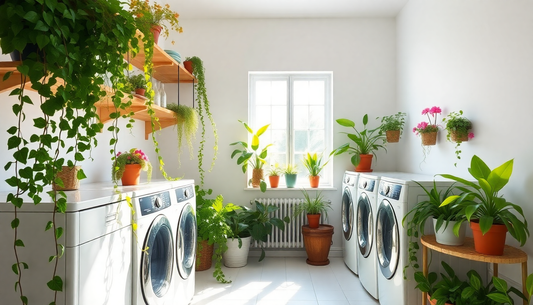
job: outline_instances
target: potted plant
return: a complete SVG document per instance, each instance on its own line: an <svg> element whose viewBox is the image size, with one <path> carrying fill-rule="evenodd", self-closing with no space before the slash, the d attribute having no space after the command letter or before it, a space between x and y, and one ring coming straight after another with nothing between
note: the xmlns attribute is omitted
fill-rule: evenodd
<svg viewBox="0 0 533 305"><path fill-rule="evenodd" d="M298 171L296 165L290 163L285 166L284 173L286 185L287 188L294 188L296 184Z"/></svg>
<svg viewBox="0 0 533 305"><path fill-rule="evenodd" d="M146 171L148 181L152 180L151 179L152 171L152 166L147 157L140 149L135 148L123 153L119 152L116 157L115 161L113 165L112 172L113 181L122 180L122 185L135 185L139 184L140 180L140 174L141 170Z"/></svg>
<svg viewBox="0 0 533 305"><path fill-rule="evenodd" d="M310 228L318 228L321 214L325 214L327 216L328 209L331 209L331 205L329 201L325 200L321 192L316 193L315 197L311 198L307 191L304 189L302 189L302 193L304 197L303 201L295 207L293 214L295 218L305 212L307 215L308 223Z"/></svg>
<svg viewBox="0 0 533 305"><path fill-rule="evenodd" d="M283 173L284 172L283 169L278 166L278 164L274 164L276 165L271 165L267 173L267 174L269 177L270 187L273 188L277 188L279 184L279 181L280 177Z"/></svg>
<svg viewBox="0 0 533 305"><path fill-rule="evenodd" d="M169 29L180 33L183 31L178 20L179 14L171 10L169 4L161 5L156 2L150 5L149 1L137 0L132 0L130 3L130 10L133 15L136 16L136 24L141 25L145 27L149 27L153 36L153 39L156 45L160 35L167 38L169 35Z"/></svg>
<svg viewBox="0 0 533 305"><path fill-rule="evenodd" d="M443 261L440 261L446 273L447 274L441 273L442 280L437 281L438 277L436 272L430 272L427 277L420 271L414 273L414 278L417 283L416 288L423 292L426 292L431 305L446 305L461 304L461 293L468 285L467 283L459 279L451 267Z"/></svg>
<svg viewBox="0 0 533 305"><path fill-rule="evenodd" d="M174 112L176 117L177 125L178 151L178 164L181 165L181 152L183 137L186 142L191 161L193 157L193 141L195 137L198 127L198 115L195 109L185 105L181 105L173 103L169 103L166 108Z"/></svg>
<svg viewBox="0 0 533 305"><path fill-rule="evenodd" d="M513 287L508 288L506 282L498 278L493 276L492 280L486 285L484 287L482 277L474 270L467 271L467 275L466 287L462 290L461 297L461 301L460 305L494 305L515 304L509 294L514 293L519 297L527 301L527 298L517 289ZM506 297L502 298L503 293Z"/></svg>
<svg viewBox="0 0 533 305"><path fill-rule="evenodd" d="M507 282L503 279L498 278L493 276L493 280L494 286L497 291L489 294L488 297L494 301L497 301L506 304L514 304L514 302L510 295L511 292L519 296L529 304L533 295L533 274L529 274L526 280L526 286L529 298L524 295L521 291L511 286L509 289Z"/></svg>
<svg viewBox="0 0 533 305"><path fill-rule="evenodd" d="M127 82L127 91L135 91L135 93L144 97L147 86L147 82L144 74L138 74L136 75L132 75L128 77Z"/></svg>
<svg viewBox="0 0 533 305"><path fill-rule="evenodd" d="M386 135L386 139L388 143L395 143L399 142L405 123L406 113L400 112L392 115L381 117L381 129Z"/></svg>
<svg viewBox="0 0 533 305"><path fill-rule="evenodd" d="M355 123L348 119L338 119L337 122L340 126L352 128L356 133L344 133L356 144L352 146L348 143L342 145L333 151L332 151L330 155L338 155L347 152L353 155L350 162L356 167L354 171L361 172L371 172L372 157L377 155L374 153L381 148L382 148L386 151L384 144L386 139L380 126L374 129L367 129L368 120L368 116L366 113L363 117L363 130L359 131L355 128Z"/></svg>
<svg viewBox="0 0 533 305"><path fill-rule="evenodd" d="M442 119L445 124L445 129L448 131L447 136L447 140L451 142L456 142L455 152L457 159L460 159L461 150L459 150L461 143L473 138L474 137L474 133L468 131L472 128L472 123L465 117L463 115L463 111L461 110L458 112L452 112Z"/></svg>
<svg viewBox="0 0 533 305"><path fill-rule="evenodd" d="M420 122L417 126L413 128L413 131L416 135L420 135L422 139L422 146L428 146L435 145L437 140L438 125L437 124L437 115L442 112L440 107L434 106L430 108L426 108L422 111L422 115L427 115L428 118L428 122ZM431 118L434 118L433 122Z"/></svg>
<svg viewBox="0 0 533 305"><path fill-rule="evenodd" d="M322 155L318 156L317 153L312 154L308 153L307 154L303 159L303 163L304 165L307 169L309 173L309 177L310 185L313 188L317 188L319 185L319 180L320 176L319 175L322 170L327 164L329 161L328 159L326 162L322 163Z"/></svg>
<svg viewBox="0 0 533 305"><path fill-rule="evenodd" d="M442 174L441 176L458 182L464 186L459 188L463 194L450 196L442 203L442 207L450 204L459 205L461 208L459 214L465 217L458 220L461 222L468 220L473 231L475 250L480 253L491 255L502 255L505 244L505 239L507 230L523 247L529 235L528 225L521 207L508 201L499 195L499 191L507 184L512 173L513 165L512 159L492 170L475 154L471 161L469 172L477 183L449 174Z"/></svg>
<svg viewBox="0 0 533 305"><path fill-rule="evenodd" d="M268 151L266 150L273 144L269 144L259 150L260 145L259 138L267 129L270 125L265 125L255 132L244 122L239 120L239 122L243 124L246 129L252 136L252 140L250 144L243 141L234 142L229 145L240 146L240 148L234 150L231 156L232 160L236 155L240 155L237 159L237 164L242 166L243 173L245 174L249 163L253 167L252 179L248 182L255 188L260 187L262 192L266 192L266 183L263 178L263 166L266 162L265 159L267 156Z"/></svg>

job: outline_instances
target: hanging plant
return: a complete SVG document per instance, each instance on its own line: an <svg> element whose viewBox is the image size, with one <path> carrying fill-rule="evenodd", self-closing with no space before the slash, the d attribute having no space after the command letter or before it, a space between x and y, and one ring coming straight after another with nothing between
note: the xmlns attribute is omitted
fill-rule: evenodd
<svg viewBox="0 0 533 305"><path fill-rule="evenodd" d="M7 197L7 201L13 204L15 217L11 224L16 237L21 226L33 226L21 222L17 215L24 202L20 195L25 194L37 205L41 202L44 190L54 182L62 183L55 178L64 164L71 166L86 159L86 155L97 145L96 135L104 126L98 122L95 103L105 97L111 99L117 108L125 107L120 85L125 83L124 69L128 68L122 57L131 47L135 49L137 44L133 19L129 13L124 11L118 0L96 1L85 0L73 1L33 1L5 0L0 7L0 35L2 52L7 53L17 50L22 54L28 45L36 44L38 48L30 53L16 69L20 74L20 86L12 91L10 95L18 97L18 102L12 106L13 113L17 118L17 124L8 129L10 136L7 142L8 149L14 153L3 169L14 174L5 181L14 189ZM63 229L55 223L56 213L65 213L67 205L65 192L48 192L55 204L51 218L46 227L54 239L56 253L43 253L55 267L47 286L54 292L53 305L57 301L58 293L64 290L63 280L56 271L65 247L59 243ZM23 287L23 275L28 266L21 258L17 249L25 244L20 238L14 241L15 262L12 268L17 277L14 288L20 296L21 304L28 304L27 295L33 287ZM22 123L26 118L26 113L33 104L39 104L41 113L33 115L33 126L25 131ZM26 81L39 95L38 100L32 100L27 93ZM111 93L103 87L105 80L103 75L107 75L114 89ZM82 179L86 176L81 169L77 176ZM14 76L9 72L4 75L4 80ZM121 115L114 112L113 117Z"/></svg>
<svg viewBox="0 0 533 305"><path fill-rule="evenodd" d="M177 121L178 148L178 162L181 167L181 157L180 159L183 138L185 135L185 139L189 152L191 161L193 157L193 141L195 138L198 127L198 115L195 109L187 106L173 103L167 105L167 109L172 110L175 114Z"/></svg>
<svg viewBox="0 0 533 305"><path fill-rule="evenodd" d="M467 141L475 137L473 132L469 132L472 127L472 123L467 118L463 116L463 111L459 109L459 112L452 112L447 115L448 116L442 119L445 124L445 128L448 132L447 137L448 142L455 142L455 153L458 160L461 159L460 155L462 151L459 148L462 142ZM454 166L457 166L457 163L454 163Z"/></svg>
<svg viewBox="0 0 533 305"><path fill-rule="evenodd" d="M200 119L200 123L202 128L201 139L198 152L198 169L200 176L200 186L203 186L204 182L205 171L203 167L203 161L206 137L206 115L211 125L214 137L213 157L209 171L214 167L218 152L218 136L215 122L210 111L210 105L207 94L205 80L205 71L203 61L197 55L192 57L187 57L186 60L193 63L193 74L198 81L194 85L196 93L196 99L198 103L198 110L197 112Z"/></svg>
<svg viewBox="0 0 533 305"><path fill-rule="evenodd" d="M437 134L439 129L439 125L437 125L437 115L442 113L441 108L436 106L430 108L426 108L422 111L422 115L426 115L428 118L428 122L423 121L416 126L412 130L415 135L420 136L422 140L422 144L423 152L424 157L422 162L424 162L431 149L431 146L436 145L437 139Z"/></svg>

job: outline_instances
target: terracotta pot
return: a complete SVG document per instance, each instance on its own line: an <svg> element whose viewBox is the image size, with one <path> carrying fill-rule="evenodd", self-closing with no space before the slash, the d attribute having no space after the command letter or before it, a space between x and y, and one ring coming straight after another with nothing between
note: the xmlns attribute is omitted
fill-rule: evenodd
<svg viewBox="0 0 533 305"><path fill-rule="evenodd" d="M319 266L324 265L328 265L329 261L328 257L330 249L332 242L332 236L334 232L333 226L329 225L320 225L320 227L316 229L310 227L305 224L302 228L302 233L304 237L304 243L306 251L308 257L306 261L307 264Z"/></svg>
<svg viewBox="0 0 533 305"><path fill-rule="evenodd" d="M136 94L143 96L145 95L145 92L146 90L142 88L136 88L135 91Z"/></svg>
<svg viewBox="0 0 533 305"><path fill-rule="evenodd" d="M186 70L191 74L193 73L193 62L191 61L184 61L183 64Z"/></svg>
<svg viewBox="0 0 533 305"><path fill-rule="evenodd" d="M162 27L158 25L152 25L151 29L150 29L153 35L154 39L154 44L157 45L158 43L159 37L162 30Z"/></svg>
<svg viewBox="0 0 533 305"><path fill-rule="evenodd" d="M196 263L195 270L198 271L202 271L210 269L212 265L212 259L214 247L214 244L210 245L208 245L208 241L207 240L203 240L198 243L196 259Z"/></svg>
<svg viewBox="0 0 533 305"><path fill-rule="evenodd" d="M270 187L273 188L277 188L279 184L280 176L269 176Z"/></svg>
<svg viewBox="0 0 533 305"><path fill-rule="evenodd" d="M77 178L77 174L81 167L82 166L75 166L71 168L67 166L62 166L62 170L57 173L57 177L61 179L63 183L63 187L60 186L54 183L52 185L53 190L59 191L60 190L66 191L71 190L75 190L79 189L80 183L79 179Z"/></svg>
<svg viewBox="0 0 533 305"><path fill-rule="evenodd" d="M320 176L309 176L309 180L311 188L318 188L319 184Z"/></svg>
<svg viewBox="0 0 533 305"><path fill-rule="evenodd" d="M437 132L435 131L433 132L421 133L422 145L428 146L435 145L436 145L437 139Z"/></svg>
<svg viewBox="0 0 533 305"><path fill-rule="evenodd" d="M386 131L386 139L388 143L395 143L399 142L400 136L400 130L390 130Z"/></svg>
<svg viewBox="0 0 533 305"><path fill-rule="evenodd" d="M286 187L289 188L294 188L296 183L297 178L297 174L285 174Z"/></svg>
<svg viewBox="0 0 533 305"><path fill-rule="evenodd" d="M252 175L252 187L255 188L259 188L260 186L261 181L263 178L263 169L255 169L254 167Z"/></svg>
<svg viewBox="0 0 533 305"><path fill-rule="evenodd" d="M437 304L437 300L435 299L431 299L430 295L428 294L427 293L427 298L431 305L435 305ZM446 301L445 305L453 305L455 304L447 303Z"/></svg>
<svg viewBox="0 0 533 305"><path fill-rule="evenodd" d="M453 142L464 142L468 141L468 134L464 134L458 135L459 134L455 131L451 131L450 133L450 137Z"/></svg>
<svg viewBox="0 0 533 305"><path fill-rule="evenodd" d="M473 232L474 245L476 252L483 254L490 255L503 255L507 230L506 226L502 224L493 224L489 231L483 235L478 222L470 221L470 226Z"/></svg>
<svg viewBox="0 0 533 305"><path fill-rule="evenodd" d="M139 164L126 164L125 166L125 170L121 178L122 184L123 186L134 185L138 185L140 181L141 165Z"/></svg>
<svg viewBox="0 0 533 305"><path fill-rule="evenodd" d="M360 157L360 162L355 169L356 172L372 172L371 166L372 162L372 159L373 155L371 154L361 154Z"/></svg>
<svg viewBox="0 0 533 305"><path fill-rule="evenodd" d="M319 226L320 218L321 214L307 214L307 218L309 227L312 228L318 228Z"/></svg>

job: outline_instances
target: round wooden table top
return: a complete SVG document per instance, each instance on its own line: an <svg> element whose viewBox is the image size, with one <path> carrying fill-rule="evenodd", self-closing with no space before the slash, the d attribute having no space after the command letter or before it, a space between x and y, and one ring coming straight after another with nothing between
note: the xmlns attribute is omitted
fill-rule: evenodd
<svg viewBox="0 0 533 305"><path fill-rule="evenodd" d="M475 251L473 238L465 237L465 241L463 245L459 246L454 246L444 245L436 242L435 235L425 235L421 237L421 243L428 248L443 253L457 257L483 262L503 264L511 264L527 262L528 256L524 251L508 245L505 245L503 256L484 255Z"/></svg>

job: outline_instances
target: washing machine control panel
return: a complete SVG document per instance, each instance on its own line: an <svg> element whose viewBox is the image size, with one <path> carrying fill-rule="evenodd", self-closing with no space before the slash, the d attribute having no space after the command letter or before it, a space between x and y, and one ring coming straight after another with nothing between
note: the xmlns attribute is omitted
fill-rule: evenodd
<svg viewBox="0 0 533 305"><path fill-rule="evenodd" d="M362 179L359 183L359 189L363 189L367 191L372 192L374 191L376 181L371 179Z"/></svg>
<svg viewBox="0 0 533 305"><path fill-rule="evenodd" d="M170 193L168 191L166 192L160 193L140 198L139 199L139 206L141 211L141 215L143 216L157 212L166 208L170 207L171 205Z"/></svg>
<svg viewBox="0 0 533 305"><path fill-rule="evenodd" d="M395 200L399 200L402 189L402 185L395 184L383 182L380 185L379 194L388 198L394 199Z"/></svg>
<svg viewBox="0 0 533 305"><path fill-rule="evenodd" d="M353 186L355 185L356 177L351 175L345 174L344 177L344 181L343 179L344 184L349 186Z"/></svg>
<svg viewBox="0 0 533 305"><path fill-rule="evenodd" d="M195 195L194 191L194 187L192 185L181 188L179 188L175 190L176 192L177 201L180 202L181 202L192 199Z"/></svg>

